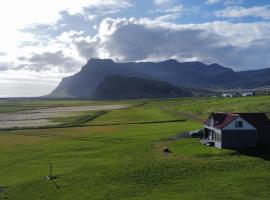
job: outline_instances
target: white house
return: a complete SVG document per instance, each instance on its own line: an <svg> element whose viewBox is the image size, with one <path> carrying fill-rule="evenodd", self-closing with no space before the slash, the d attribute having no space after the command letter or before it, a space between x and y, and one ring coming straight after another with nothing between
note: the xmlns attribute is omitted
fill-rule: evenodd
<svg viewBox="0 0 270 200"><path fill-rule="evenodd" d="M253 96L255 96L255 93L253 92L243 92L242 95L242 97Z"/></svg>
<svg viewBox="0 0 270 200"><path fill-rule="evenodd" d="M233 95L229 93L226 93L222 94L222 97L227 98L232 98L233 96Z"/></svg>
<svg viewBox="0 0 270 200"><path fill-rule="evenodd" d="M270 122L268 118L265 113L233 113L229 114L225 113L212 113L209 117L204 123L204 133L203 137L201 141L204 143L212 143L215 147L220 148L237 148L252 147L256 147L258 143L270 143Z"/></svg>

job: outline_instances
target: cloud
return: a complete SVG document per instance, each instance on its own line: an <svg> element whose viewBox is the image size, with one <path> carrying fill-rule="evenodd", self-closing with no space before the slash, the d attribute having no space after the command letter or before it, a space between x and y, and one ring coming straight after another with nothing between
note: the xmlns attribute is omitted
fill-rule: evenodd
<svg viewBox="0 0 270 200"><path fill-rule="evenodd" d="M152 13L157 13L162 14L156 18L156 20L161 21L169 21L174 20L181 17L182 15L185 11L185 9L183 5L181 4L177 4L179 5L175 5L171 7L169 7L159 8L153 11L155 12Z"/></svg>
<svg viewBox="0 0 270 200"><path fill-rule="evenodd" d="M225 6L237 6L238 4L238 6L244 3L244 0L225 0L224 3Z"/></svg>
<svg viewBox="0 0 270 200"><path fill-rule="evenodd" d="M270 66L269 44L270 42L270 24L266 22L256 23L239 23L217 22L198 24L183 24L181 25L162 21L158 19L152 20L145 18L140 19L112 18L106 18L100 24L97 35L92 36L88 36L81 32L73 31L65 32L48 43L52 45L48 50L19 58L19 63L18 68L33 70L37 71L56 70L64 72L75 72L87 60L93 57L104 58L111 58L117 61L125 62L130 61L163 60L172 58L181 61L187 61L196 60L210 63L217 62L224 65L238 70L243 69L261 68Z"/></svg>
<svg viewBox="0 0 270 200"><path fill-rule="evenodd" d="M212 5L217 4L223 2L224 5L229 6L234 6L242 4L244 0L207 0L206 3L207 4Z"/></svg>
<svg viewBox="0 0 270 200"><path fill-rule="evenodd" d="M172 2L172 0L154 0L154 4L157 6L162 6L166 4L168 4Z"/></svg>
<svg viewBox="0 0 270 200"><path fill-rule="evenodd" d="M178 4L172 7L166 8L161 9L161 8L156 9L155 12L166 13L179 13L183 12L184 8L185 7L181 4Z"/></svg>
<svg viewBox="0 0 270 200"><path fill-rule="evenodd" d="M52 70L55 68L61 71L71 71L77 68L82 64L71 57L64 55L63 51L57 51L55 52L46 52L33 54L29 57L18 57L18 60L22 62L21 64L17 66L17 69L26 69L36 71L41 71Z"/></svg>
<svg viewBox="0 0 270 200"><path fill-rule="evenodd" d="M93 57L102 58L111 58L120 62L133 61L163 60L172 58L181 61L187 61L196 60L208 63L216 62L235 69L248 69L261 68L270 66L269 44L270 38L270 24L266 22L248 23L241 23L217 22L198 24L178 24L164 21L159 18L153 20L146 18L137 19L133 18L128 19L124 18L105 18L100 24L96 34L91 36L82 31L71 31L65 32L54 38L48 40L45 46L33 48L26 54L19 57L11 68L19 70L23 69L34 71L49 71L75 73L89 59ZM7 70L7 68L2 66L2 70Z"/></svg>
<svg viewBox="0 0 270 200"><path fill-rule="evenodd" d="M59 82L59 79L61 79L61 77L69 76L71 74L61 73L56 73L53 71L45 71L41 73L39 72L24 70L20 69L22 70L10 70L4 71L0 73L0 89L1 93L0 96L3 97L11 97L34 96L39 96L47 94L51 92Z"/></svg>
<svg viewBox="0 0 270 200"><path fill-rule="evenodd" d="M88 34L95 34L91 27L94 26L89 23L99 17L104 17L103 14L107 15L110 13L114 13L133 6L132 0L75 0L77 1L71 0L60 1L48 0L44 1L28 0L21 1L11 0L1 5L0 10L0 26L5 27L0 33L0 45L1 43L0 51L5 51L9 56L9 60L14 60L18 57L23 56L27 56L27 54L34 53L43 51L52 52L52 47L49 51L46 46L53 46L50 42L63 32L67 32L71 30L85 31ZM53 51L57 51L61 49L57 48L53 50ZM92 23L97 23L96 21Z"/></svg>
<svg viewBox="0 0 270 200"><path fill-rule="evenodd" d="M160 14L158 15L160 16L156 17L156 20L161 21L171 21L180 18L186 10L184 6L183 5L171 0L158 0L154 2L156 4L157 8L153 10L150 11L150 13Z"/></svg>
<svg viewBox="0 0 270 200"><path fill-rule="evenodd" d="M105 0L107 1L101 0L75 0L77 1L70 0L66 0L63 5L62 1L47 0L45 1L27 0L21 1L14 0L10 0L1 6L0 9L0 24L6 23L5 19L9 19L9 22L14 22L14 26L18 27L29 24L40 23L54 23L60 16L60 12L65 11L69 12L71 14L77 14L81 13L86 9L90 8L99 9L121 9L132 6L132 3L128 0ZM16 16L20 16L20 20L13 16L16 12Z"/></svg>
<svg viewBox="0 0 270 200"><path fill-rule="evenodd" d="M264 6L256 6L247 8L238 6L228 7L222 10L216 11L215 14L217 17L234 18L252 17L256 17L268 20L270 19L270 5L266 5Z"/></svg>
<svg viewBox="0 0 270 200"><path fill-rule="evenodd" d="M5 52L1 52L0 50L0 56L5 56L7 54Z"/></svg>
<svg viewBox="0 0 270 200"><path fill-rule="evenodd" d="M12 62L0 62L0 71L5 71L11 68L13 64Z"/></svg>
<svg viewBox="0 0 270 200"><path fill-rule="evenodd" d="M89 54L87 54L87 48L85 48L84 55L90 55L94 51L98 58L112 58L117 61L131 61L154 60L162 60L172 58L182 61L198 60L209 63L216 62L235 69L239 70L259 68L270 66L270 54L268 50L270 41L270 23L240 23L236 24L227 22L218 22L199 24L191 24L179 25L171 23L156 21L145 19L138 20L134 19L113 19L107 18L102 22L98 33L95 37L97 38L95 45L90 45L90 49Z"/></svg>
<svg viewBox="0 0 270 200"><path fill-rule="evenodd" d="M220 2L222 0L207 0L206 3L208 4L212 4L210 5L215 4L216 4Z"/></svg>

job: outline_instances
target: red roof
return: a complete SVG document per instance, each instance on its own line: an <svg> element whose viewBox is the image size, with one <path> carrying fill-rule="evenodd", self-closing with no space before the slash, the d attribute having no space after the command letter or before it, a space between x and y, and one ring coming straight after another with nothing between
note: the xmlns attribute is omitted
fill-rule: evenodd
<svg viewBox="0 0 270 200"><path fill-rule="evenodd" d="M238 117L241 117L256 128L269 127L270 127L270 121L265 113L224 113L218 112L220 113L211 113L211 114L208 119L203 123L208 126L212 126L211 123L212 118L214 121L214 127L218 129L222 129L223 128L233 121Z"/></svg>
<svg viewBox="0 0 270 200"><path fill-rule="evenodd" d="M224 113L218 112L220 113L211 113L211 114L208 119L209 120L207 120L203 123L208 126L212 126L211 123L212 119L214 120L214 124L213 128L214 127L218 129L221 129L228 125L228 124L234 120L238 117L240 116L237 114L230 114Z"/></svg>
<svg viewBox="0 0 270 200"><path fill-rule="evenodd" d="M253 125L253 126L257 128L266 127L270 127L270 121L266 114L264 113L236 113L244 119L249 123Z"/></svg>

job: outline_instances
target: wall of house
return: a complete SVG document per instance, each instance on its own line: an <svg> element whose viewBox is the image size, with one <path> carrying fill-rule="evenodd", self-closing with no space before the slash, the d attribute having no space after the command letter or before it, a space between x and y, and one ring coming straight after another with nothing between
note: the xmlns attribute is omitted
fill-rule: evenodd
<svg viewBox="0 0 270 200"><path fill-rule="evenodd" d="M222 129L223 130L256 130L256 128L254 127L242 118L240 117L237 118ZM240 128L235 127L235 122L237 121L241 121L243 122L243 126L244 127Z"/></svg>
<svg viewBox="0 0 270 200"><path fill-rule="evenodd" d="M213 132L221 133L221 130L210 126L204 125L204 128L211 130L215 131Z"/></svg>
<svg viewBox="0 0 270 200"><path fill-rule="evenodd" d="M215 132L216 136L215 141L215 147L220 148L222 148L222 135L220 130L219 132Z"/></svg>
<svg viewBox="0 0 270 200"><path fill-rule="evenodd" d="M222 143L221 142L217 142L216 140L215 145L215 147L221 149L222 147Z"/></svg>
<svg viewBox="0 0 270 200"><path fill-rule="evenodd" d="M263 128L258 128L257 133L257 142L261 144L270 144L270 127L265 127Z"/></svg>
<svg viewBox="0 0 270 200"><path fill-rule="evenodd" d="M222 130L222 142L221 147L230 149L231 148L237 148L252 147L256 147L257 141L257 131L255 130Z"/></svg>

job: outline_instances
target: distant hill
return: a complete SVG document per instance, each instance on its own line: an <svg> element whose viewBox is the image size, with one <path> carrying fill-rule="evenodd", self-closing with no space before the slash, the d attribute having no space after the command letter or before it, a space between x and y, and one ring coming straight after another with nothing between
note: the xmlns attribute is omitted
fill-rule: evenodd
<svg viewBox="0 0 270 200"><path fill-rule="evenodd" d="M163 82L182 88L201 88L209 90L214 89L242 89L260 87L270 85L270 69L250 71L236 72L229 68L224 67L218 64L213 64L209 65L199 62L188 62L180 63L175 60L169 60L157 63L151 62L142 62L116 63L109 59L92 59L84 66L83 66L81 71L74 75L63 79L58 86L48 97L91 97L98 94L101 90L100 88L105 91L105 85L112 81L112 76L117 75L122 82L127 80L122 77L130 77L137 78L136 82L141 85L147 82L140 79ZM116 81L114 76L114 84L116 84L119 80ZM116 92L120 92L120 90L113 90ZM105 95L103 91L101 95Z"/></svg>
<svg viewBox="0 0 270 200"><path fill-rule="evenodd" d="M104 80L97 88L95 92L91 96L91 98L96 99L126 99L149 98L169 98L184 97L193 96L192 92L186 89L180 88L166 82L146 79L139 78L133 77L126 77L115 75L106 76Z"/></svg>

